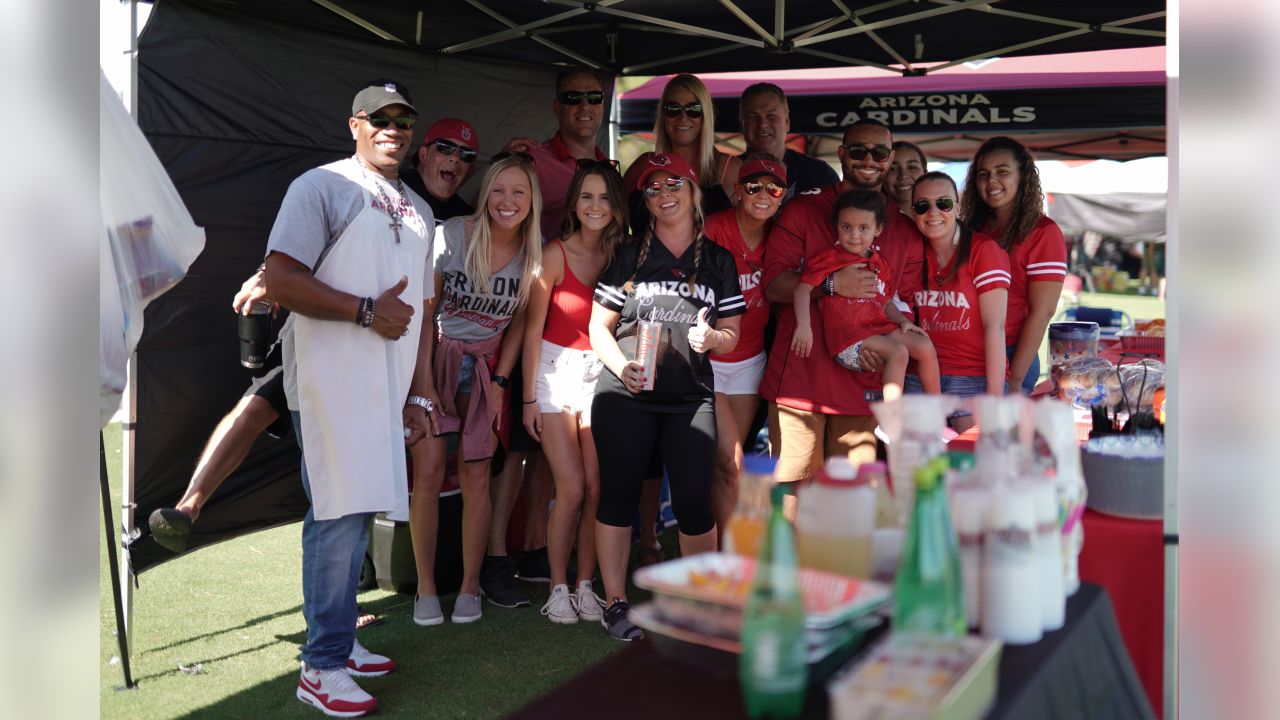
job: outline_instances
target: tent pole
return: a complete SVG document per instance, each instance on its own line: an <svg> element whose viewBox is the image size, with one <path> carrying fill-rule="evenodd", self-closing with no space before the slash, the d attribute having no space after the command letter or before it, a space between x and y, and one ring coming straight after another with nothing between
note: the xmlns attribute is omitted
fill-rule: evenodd
<svg viewBox="0 0 1280 720"><path fill-rule="evenodd" d="M118 629L125 664L126 686L130 686L127 661L127 649L129 645L129 631L132 624L133 598L131 579L131 565L127 540L132 538L134 533L135 465L136 460L135 449L137 410L137 355L135 350L130 355L127 367L126 398L127 413L122 428L122 440L121 535L121 551L124 561L117 566L115 559L114 543L111 550L112 565L111 569L118 603L117 608ZM138 120L138 0L130 0L131 21L130 54L130 114L136 124Z"/></svg>
<svg viewBox="0 0 1280 720"><path fill-rule="evenodd" d="M619 146L620 134L620 102L619 95L620 89L619 76L614 76L610 112L608 142L608 157L617 159Z"/></svg>
<svg viewBox="0 0 1280 720"><path fill-rule="evenodd" d="M100 431L100 478L102 505L110 575L112 579L113 598L115 606L116 624L125 688L135 688L131 673L128 636L125 627L123 602L116 550L116 543L110 503L110 493L104 439Z"/></svg>
<svg viewBox="0 0 1280 720"><path fill-rule="evenodd" d="M136 121L137 115L138 56L138 0L130 0L130 25L131 29L130 44L130 75L129 98L129 108L130 114Z"/></svg>

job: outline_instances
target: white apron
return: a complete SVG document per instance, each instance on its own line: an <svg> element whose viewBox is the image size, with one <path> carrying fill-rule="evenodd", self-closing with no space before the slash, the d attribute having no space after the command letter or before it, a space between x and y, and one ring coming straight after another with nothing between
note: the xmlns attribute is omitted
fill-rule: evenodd
<svg viewBox="0 0 1280 720"><path fill-rule="evenodd" d="M394 342L352 321L317 320L292 313L298 399L302 428L304 453L315 520L329 520L361 512L386 512L390 519L408 520L407 474L402 415L411 383L423 319L423 280L430 253L431 238L421 215L402 218L399 245L395 241L388 214L371 206L374 196L364 187L365 208L344 231L315 272L315 277L329 286L357 296L376 298L406 275L410 282L400 298L415 309L407 335Z"/></svg>

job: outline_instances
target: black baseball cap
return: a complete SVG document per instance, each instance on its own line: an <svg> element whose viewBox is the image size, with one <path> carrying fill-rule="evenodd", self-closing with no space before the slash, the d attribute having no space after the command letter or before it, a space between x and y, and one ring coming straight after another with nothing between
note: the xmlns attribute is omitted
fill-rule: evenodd
<svg viewBox="0 0 1280 720"><path fill-rule="evenodd" d="M394 80L369 84L354 97L352 108L352 117L363 111L368 115L388 106L397 104L403 105L416 115L418 113L409 100L410 94L407 88Z"/></svg>

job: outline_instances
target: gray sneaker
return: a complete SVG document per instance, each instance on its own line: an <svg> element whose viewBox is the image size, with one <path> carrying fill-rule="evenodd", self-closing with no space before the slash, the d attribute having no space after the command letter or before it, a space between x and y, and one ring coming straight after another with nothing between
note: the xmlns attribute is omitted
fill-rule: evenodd
<svg viewBox="0 0 1280 720"><path fill-rule="evenodd" d="M481 619L482 613L480 595L459 593L456 599L450 621L456 624L471 623Z"/></svg>
<svg viewBox="0 0 1280 720"><path fill-rule="evenodd" d="M415 596L413 615L413 621L419 626L433 626L443 624L444 618L438 596L429 595L427 596Z"/></svg>

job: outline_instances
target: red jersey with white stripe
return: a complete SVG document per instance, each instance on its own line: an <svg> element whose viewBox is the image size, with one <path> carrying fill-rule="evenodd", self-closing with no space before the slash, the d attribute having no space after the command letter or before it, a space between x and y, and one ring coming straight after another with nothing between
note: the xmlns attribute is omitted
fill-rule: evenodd
<svg viewBox="0 0 1280 720"><path fill-rule="evenodd" d="M920 327L926 331L936 350L940 370L943 375L986 376L984 337L978 297L993 290L1007 290L1010 286L1009 257L991 237L974 232L969 258L950 279L939 282L950 270L950 265L940 269L936 253L930 248L926 248L927 287L915 291L915 302Z"/></svg>
<svg viewBox="0 0 1280 720"><path fill-rule="evenodd" d="M746 311L741 320L739 342L733 351L724 355L717 354L712 358L717 362L731 363L751 359L764 352L764 331L768 320L769 310L760 281L764 263L766 242L761 242L754 251L749 249L742 237L734 209L727 209L711 215L705 219L704 230L707 237L730 252L734 259L738 271L740 288L746 305Z"/></svg>
<svg viewBox="0 0 1280 720"><path fill-rule="evenodd" d="M1009 250L1011 277L1006 324L1006 344L1012 345L1017 342L1024 322L1029 314L1029 283L1040 281L1063 282L1067 273L1067 253L1065 239L1058 225L1046 216L1042 216L1028 235Z"/></svg>
<svg viewBox="0 0 1280 720"><path fill-rule="evenodd" d="M786 407L829 415L866 416L871 414L864 395L868 391L880 392L882 388L881 373L852 372L836 362L833 357L839 349L828 348L823 332L814 332L814 345L808 358L801 358L789 349L797 322L789 300L779 305L777 330L760 388L761 397ZM816 256L832 246L836 239L834 207L842 187L833 185L797 193L781 210L767 239L768 247L762 281L765 288L783 272L803 272ZM892 297L896 289L904 292L918 282L909 279L920 275L922 240L916 228L890 199L886 212L886 228L877 239L878 248L899 286L886 288L886 295ZM809 309L811 318L822 317L816 298Z"/></svg>

